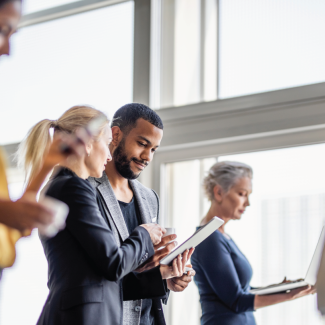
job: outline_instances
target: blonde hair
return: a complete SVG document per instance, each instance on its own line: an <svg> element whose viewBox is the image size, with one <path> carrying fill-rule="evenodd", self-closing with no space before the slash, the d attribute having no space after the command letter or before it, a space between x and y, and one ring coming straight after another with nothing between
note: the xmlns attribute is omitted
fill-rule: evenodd
<svg viewBox="0 0 325 325"><path fill-rule="evenodd" d="M211 167L209 171L207 176L203 179L203 187L206 195L209 200L212 201L214 200L214 186L218 185L227 193L235 184L238 179L246 177L252 179L253 175L253 171L251 167L243 163L231 161L224 161L222 162L218 162Z"/></svg>
<svg viewBox="0 0 325 325"><path fill-rule="evenodd" d="M60 132L70 134L74 133L78 128L85 127L93 119L102 116L104 116L103 122L99 129L99 133L96 138L100 137L105 127L109 122L105 114L98 110L90 106L74 106L66 111L58 120L53 120L45 119L39 122L29 130L28 134L19 146L17 153L18 163L25 169L27 184L34 178L41 168L46 154L52 141L49 129L54 128L54 135Z"/></svg>

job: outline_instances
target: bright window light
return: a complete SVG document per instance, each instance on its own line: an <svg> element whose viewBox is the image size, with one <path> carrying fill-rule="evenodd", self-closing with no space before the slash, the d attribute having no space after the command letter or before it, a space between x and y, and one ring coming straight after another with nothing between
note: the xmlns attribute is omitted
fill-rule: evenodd
<svg viewBox="0 0 325 325"><path fill-rule="evenodd" d="M116 5L32 26L24 28L15 35L12 44L12 53L10 57L1 59L0 66L1 111L5 112L6 119L0 119L0 144L6 144L21 141L31 127L40 120L47 118L56 120L63 112L74 105L89 104L107 113L111 117L116 110L124 104L132 101L133 73L133 1Z"/></svg>
<svg viewBox="0 0 325 325"><path fill-rule="evenodd" d="M323 32L325 28L325 2L321 0L245 0L220 0L220 16L219 71L219 98L225 98L245 95L317 83L325 81L325 67L324 62L325 50Z"/></svg>

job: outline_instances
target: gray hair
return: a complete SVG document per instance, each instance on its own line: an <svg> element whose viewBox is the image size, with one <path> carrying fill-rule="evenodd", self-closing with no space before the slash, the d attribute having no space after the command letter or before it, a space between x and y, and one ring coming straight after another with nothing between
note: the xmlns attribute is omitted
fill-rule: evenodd
<svg viewBox="0 0 325 325"><path fill-rule="evenodd" d="M246 177L252 179L253 175L253 171L251 167L243 163L231 161L216 162L210 169L207 176L203 179L203 186L206 196L211 202L214 198L214 187L218 184L222 189L223 191L227 192L234 186L238 179Z"/></svg>

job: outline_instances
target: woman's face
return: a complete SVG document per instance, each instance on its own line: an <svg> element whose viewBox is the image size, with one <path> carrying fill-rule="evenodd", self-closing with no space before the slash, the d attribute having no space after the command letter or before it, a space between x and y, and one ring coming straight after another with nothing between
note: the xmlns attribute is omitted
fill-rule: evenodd
<svg viewBox="0 0 325 325"><path fill-rule="evenodd" d="M111 129L108 124L104 130L102 135L97 141L92 141L89 152L89 156L86 156L85 161L90 176L98 178L98 177L102 177L103 172L108 160L109 162L112 158L109 150L109 146L112 140L112 133Z"/></svg>
<svg viewBox="0 0 325 325"><path fill-rule="evenodd" d="M0 56L5 55L9 55L10 51L10 38L17 28L21 15L21 1L11 1L0 7Z"/></svg>
<svg viewBox="0 0 325 325"><path fill-rule="evenodd" d="M239 179L231 189L226 193L221 193L220 197L216 197L217 202L220 202L220 207L222 210L222 215L227 218L236 220L240 219L242 215L245 211L246 207L250 205L249 201L249 197L252 192L252 183L250 178L245 177Z"/></svg>

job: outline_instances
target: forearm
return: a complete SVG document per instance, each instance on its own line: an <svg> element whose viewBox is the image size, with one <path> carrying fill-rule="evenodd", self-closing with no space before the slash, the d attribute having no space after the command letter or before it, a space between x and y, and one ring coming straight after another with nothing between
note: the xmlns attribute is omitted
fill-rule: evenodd
<svg viewBox="0 0 325 325"><path fill-rule="evenodd" d="M254 309L256 310L260 308L277 304L288 300L288 294L284 294L264 295L262 296L256 295L254 301Z"/></svg>

